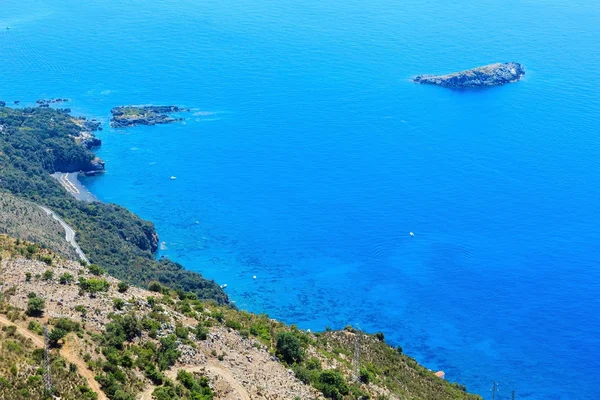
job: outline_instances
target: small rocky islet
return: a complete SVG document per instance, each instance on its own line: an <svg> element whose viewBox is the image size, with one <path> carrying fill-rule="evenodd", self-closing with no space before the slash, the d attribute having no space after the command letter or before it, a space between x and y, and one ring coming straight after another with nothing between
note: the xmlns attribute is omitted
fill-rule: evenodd
<svg viewBox="0 0 600 400"><path fill-rule="evenodd" d="M191 111L187 108L184 108L172 105L166 106L119 106L111 109L112 117L110 121L111 128L121 128L139 125L149 125L164 124L182 121L183 118L172 117L170 114Z"/></svg>
<svg viewBox="0 0 600 400"><path fill-rule="evenodd" d="M497 86L515 82L521 79L525 72L524 67L519 63L511 62L505 63L497 63L466 70L445 75L419 75L412 79L415 83L436 85L449 88L469 88L480 87Z"/></svg>

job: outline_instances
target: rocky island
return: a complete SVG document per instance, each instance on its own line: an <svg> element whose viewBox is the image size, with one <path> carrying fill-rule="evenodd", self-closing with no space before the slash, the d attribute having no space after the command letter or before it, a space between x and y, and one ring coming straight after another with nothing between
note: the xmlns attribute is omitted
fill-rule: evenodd
<svg viewBox="0 0 600 400"><path fill-rule="evenodd" d="M111 127L120 128L138 125L151 125L171 123L184 120L182 118L176 118L171 116L170 114L189 111L189 109L171 105L169 106L124 106L114 107L111 111L112 117L110 121Z"/></svg>
<svg viewBox="0 0 600 400"><path fill-rule="evenodd" d="M420 75L413 78L414 83L429 84L452 88L458 88L481 87L502 85L518 81L525 74L525 70L521 64L514 62L497 63L479 67L472 69L453 73L445 75Z"/></svg>

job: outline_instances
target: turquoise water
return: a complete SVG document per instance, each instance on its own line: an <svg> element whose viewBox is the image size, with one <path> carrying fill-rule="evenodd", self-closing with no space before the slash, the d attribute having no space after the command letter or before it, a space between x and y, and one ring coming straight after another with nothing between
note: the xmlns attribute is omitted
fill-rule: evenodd
<svg viewBox="0 0 600 400"><path fill-rule="evenodd" d="M261 1L125 1L51 2L8 0L0 11L0 38L0 99L30 101L40 97L70 97L73 112L107 120L111 106L134 103L173 104L193 107L184 124L101 131L103 146L98 154L107 161L107 175L84 182L101 200L119 203L154 221L165 247L161 253L228 286L227 292L240 308L262 312L312 330L356 324L368 331L385 331L386 339L434 370L443 369L448 377L489 398L493 379L500 383L499 399L507 399L514 388L521 399L594 399L600 344L600 212L599 125L600 97L600 6L593 0L567 2L548 0L459 2L427 1ZM449 72L497 61L519 61L528 69L523 82L488 90L456 91L411 84L411 75Z"/></svg>

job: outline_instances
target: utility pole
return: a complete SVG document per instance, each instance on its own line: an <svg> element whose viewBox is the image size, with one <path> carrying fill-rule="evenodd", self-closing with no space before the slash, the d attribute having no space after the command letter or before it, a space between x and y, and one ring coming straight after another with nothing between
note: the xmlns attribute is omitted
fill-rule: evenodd
<svg viewBox="0 0 600 400"><path fill-rule="evenodd" d="M358 382L360 377L359 372L360 368L359 363L360 365L360 343L362 332L357 328L355 332L355 345L353 361L353 378L354 382Z"/></svg>
<svg viewBox="0 0 600 400"><path fill-rule="evenodd" d="M496 400L496 394L498 390L498 386L496 381L494 381L493 384L491 391L492 391L492 400Z"/></svg>
<svg viewBox="0 0 600 400"><path fill-rule="evenodd" d="M44 326L44 370L43 377L44 393L51 397L53 391L52 388L52 380L50 372L49 350L49 346L48 331L47 326Z"/></svg>

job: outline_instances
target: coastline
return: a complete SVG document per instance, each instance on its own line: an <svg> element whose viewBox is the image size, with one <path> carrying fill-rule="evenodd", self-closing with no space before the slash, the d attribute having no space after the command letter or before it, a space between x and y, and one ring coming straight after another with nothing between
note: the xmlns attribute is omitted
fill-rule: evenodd
<svg viewBox="0 0 600 400"><path fill-rule="evenodd" d="M100 202L100 200L85 187L79 180L79 172L66 173L60 172L56 172L56 173L49 175L60 183L62 187L66 189L68 193L78 200L86 202Z"/></svg>

